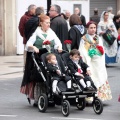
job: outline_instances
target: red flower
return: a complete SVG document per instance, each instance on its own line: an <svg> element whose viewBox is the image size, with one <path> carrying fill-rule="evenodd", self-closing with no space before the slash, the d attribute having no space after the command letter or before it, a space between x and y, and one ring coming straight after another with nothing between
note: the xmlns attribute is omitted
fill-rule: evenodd
<svg viewBox="0 0 120 120"><path fill-rule="evenodd" d="M44 43L43 41L43 45L50 45L52 43L48 40L47 39Z"/></svg>
<svg viewBox="0 0 120 120"><path fill-rule="evenodd" d="M98 45L96 47L103 56L104 52L104 51L102 46Z"/></svg>
<svg viewBox="0 0 120 120"><path fill-rule="evenodd" d="M120 40L120 34L117 39L119 42Z"/></svg>
<svg viewBox="0 0 120 120"><path fill-rule="evenodd" d="M66 40L65 39L64 44L72 44L72 41L70 40Z"/></svg>

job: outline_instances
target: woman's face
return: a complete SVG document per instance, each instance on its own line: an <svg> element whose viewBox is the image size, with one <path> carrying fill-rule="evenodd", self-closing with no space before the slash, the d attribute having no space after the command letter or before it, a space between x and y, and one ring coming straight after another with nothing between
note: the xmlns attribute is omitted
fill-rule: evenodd
<svg viewBox="0 0 120 120"><path fill-rule="evenodd" d="M41 26L44 31L47 31L50 27L50 19L46 19L42 22L40 22Z"/></svg>
<svg viewBox="0 0 120 120"><path fill-rule="evenodd" d="M110 14L106 13L104 15L104 20L108 20L109 15Z"/></svg>
<svg viewBox="0 0 120 120"><path fill-rule="evenodd" d="M96 25L94 24L90 24L88 28L88 34L93 35L96 33Z"/></svg>

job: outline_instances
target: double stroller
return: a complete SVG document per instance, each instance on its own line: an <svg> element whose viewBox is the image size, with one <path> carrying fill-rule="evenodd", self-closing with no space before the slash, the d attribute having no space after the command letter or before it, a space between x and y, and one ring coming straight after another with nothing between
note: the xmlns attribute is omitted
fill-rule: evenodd
<svg viewBox="0 0 120 120"><path fill-rule="evenodd" d="M37 70L39 74L42 78L42 80L40 80L42 83L44 88L39 88L41 89L45 89L44 92L41 92L39 97L38 100L38 108L40 112L45 112L50 104L51 106L60 105L61 105L61 109L62 113L64 116L68 116L70 113L70 105L75 105L78 109L79 110L83 110L86 106L86 98L89 97L93 97L93 101L92 103L94 111L97 114L101 114L103 110L103 105L100 99L97 98L97 94L96 90L94 91L82 91L81 87L77 82L70 72L69 68L67 66L67 60L69 56L69 53L65 51L64 51L61 53L59 53L55 51L51 52L54 53L57 59L59 65L66 71L68 71L71 76L72 83L72 87L73 91L66 91L67 87L65 82L61 80L61 81L58 82L57 86L57 90L58 94L54 94L52 91L52 83L51 81L52 77L50 73L47 68L46 57L49 53L47 52L41 55L38 59L38 56L36 61L36 54L34 53L32 53L32 58L36 67Z"/></svg>

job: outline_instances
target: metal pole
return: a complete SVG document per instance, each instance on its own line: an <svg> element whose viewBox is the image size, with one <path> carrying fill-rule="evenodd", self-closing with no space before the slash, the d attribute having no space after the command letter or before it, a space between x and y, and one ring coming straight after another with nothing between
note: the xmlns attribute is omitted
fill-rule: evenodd
<svg viewBox="0 0 120 120"><path fill-rule="evenodd" d="M51 4L51 0L47 0L47 16L49 11Z"/></svg>

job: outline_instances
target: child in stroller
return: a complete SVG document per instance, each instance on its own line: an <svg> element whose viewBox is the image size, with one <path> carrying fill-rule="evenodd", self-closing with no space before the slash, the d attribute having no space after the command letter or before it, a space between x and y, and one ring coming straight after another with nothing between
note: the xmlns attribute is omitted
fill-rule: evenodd
<svg viewBox="0 0 120 120"><path fill-rule="evenodd" d="M90 76L91 72L90 74L90 69L88 65L82 61L81 57L80 56L80 52L76 49L72 49L74 50L71 50L69 57L68 63L68 67L75 78L77 82L81 87L83 91L95 91L95 85L93 89L92 84L93 86L92 81Z"/></svg>
<svg viewBox="0 0 120 120"><path fill-rule="evenodd" d="M46 56L47 63L47 67L52 77L52 89L53 93L57 94L57 89L56 91L58 81L64 80L67 84L67 90L65 91L72 91L71 86L71 77L65 74L65 71L63 72L60 66L57 61L55 54L51 53Z"/></svg>

